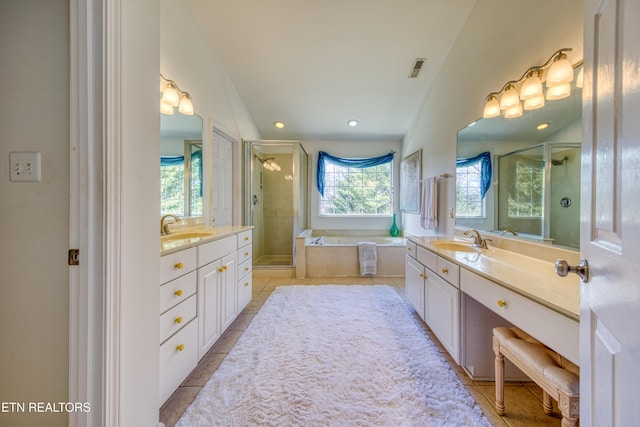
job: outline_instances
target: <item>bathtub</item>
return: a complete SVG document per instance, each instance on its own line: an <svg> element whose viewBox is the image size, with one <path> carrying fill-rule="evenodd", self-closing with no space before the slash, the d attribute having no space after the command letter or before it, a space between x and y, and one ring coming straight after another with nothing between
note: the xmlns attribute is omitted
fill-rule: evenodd
<svg viewBox="0 0 640 427"><path fill-rule="evenodd" d="M357 243L362 242L375 242L377 246L377 276L403 276L405 272L405 250L406 242L404 237L392 237L388 235L388 231L378 230L305 230L296 237L296 278L310 277L359 276L360 272Z"/></svg>

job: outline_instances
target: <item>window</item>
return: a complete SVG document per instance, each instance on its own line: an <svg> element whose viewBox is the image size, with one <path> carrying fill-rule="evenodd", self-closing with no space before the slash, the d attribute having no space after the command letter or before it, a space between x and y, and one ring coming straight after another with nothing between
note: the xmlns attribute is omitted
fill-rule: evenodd
<svg viewBox="0 0 640 427"><path fill-rule="evenodd" d="M517 161L515 167L515 182L513 186L513 190L509 192L508 201L508 216L514 218L541 218L543 214L544 174L544 168L540 165Z"/></svg>
<svg viewBox="0 0 640 427"><path fill-rule="evenodd" d="M374 159L343 159L335 158L324 153L319 156L318 178L320 194L320 215L337 216L390 216L392 212L392 165L393 153Z"/></svg>
<svg viewBox="0 0 640 427"><path fill-rule="evenodd" d="M161 195L161 214L175 214L181 216L195 216L202 215L203 198L202 187L202 146L200 141L185 141L184 149L189 161L185 163L185 156L162 156L160 161Z"/></svg>
<svg viewBox="0 0 640 427"><path fill-rule="evenodd" d="M456 176L456 215L460 218L483 218L486 216L485 211L485 196L491 183L492 169L490 156L490 152L483 152L472 158L461 158L457 159Z"/></svg>
<svg viewBox="0 0 640 427"><path fill-rule="evenodd" d="M481 161L469 166L458 166L456 170L456 214L458 218L483 218L485 215L485 205L481 190L482 165Z"/></svg>

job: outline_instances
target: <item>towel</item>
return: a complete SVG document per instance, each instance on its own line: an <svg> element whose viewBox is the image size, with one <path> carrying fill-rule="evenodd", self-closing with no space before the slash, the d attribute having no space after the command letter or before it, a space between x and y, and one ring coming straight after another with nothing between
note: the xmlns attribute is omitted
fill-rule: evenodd
<svg viewBox="0 0 640 427"><path fill-rule="evenodd" d="M377 266L377 256L376 243L370 242L359 242L358 247L360 267L360 271L361 275L375 275Z"/></svg>
<svg viewBox="0 0 640 427"><path fill-rule="evenodd" d="M420 223L421 227L428 230L432 230L438 228L438 198L437 179L435 176L423 179L422 184L422 201L420 215Z"/></svg>

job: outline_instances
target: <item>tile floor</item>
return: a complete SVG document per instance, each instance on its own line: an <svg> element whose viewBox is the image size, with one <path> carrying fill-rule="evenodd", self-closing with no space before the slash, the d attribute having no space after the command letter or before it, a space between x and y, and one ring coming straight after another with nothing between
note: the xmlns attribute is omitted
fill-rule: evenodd
<svg viewBox="0 0 640 427"><path fill-rule="evenodd" d="M327 278L297 279L270 277L253 277L253 299L219 340L201 361L197 367L164 405L160 410L160 420L168 427L173 426L226 356L274 289L278 286L297 284L384 284L393 285L404 299L404 278ZM506 416L500 416L495 412L494 403L495 390L493 382L471 380L461 368L457 366L426 325L420 320L428 334L438 346L462 382L469 390L493 425L497 427L554 426L560 426L560 414L554 401L554 413L550 416L543 415L542 406L542 390L531 382L505 383L505 403L507 410Z"/></svg>

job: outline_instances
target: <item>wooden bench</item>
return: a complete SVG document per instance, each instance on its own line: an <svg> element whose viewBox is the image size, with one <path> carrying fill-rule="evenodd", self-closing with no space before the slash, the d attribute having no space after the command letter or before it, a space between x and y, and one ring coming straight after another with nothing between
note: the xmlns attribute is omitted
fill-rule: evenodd
<svg viewBox="0 0 640 427"><path fill-rule="evenodd" d="M520 329L516 328L496 327L493 331L493 349L496 355L495 364L496 407L498 414L504 415L505 411L504 400L504 357L506 357L538 385L543 389L543 409L545 414L549 415L552 411L552 398L557 401L563 418L561 424L564 427L576 426L579 418L579 367L569 361Z"/></svg>

